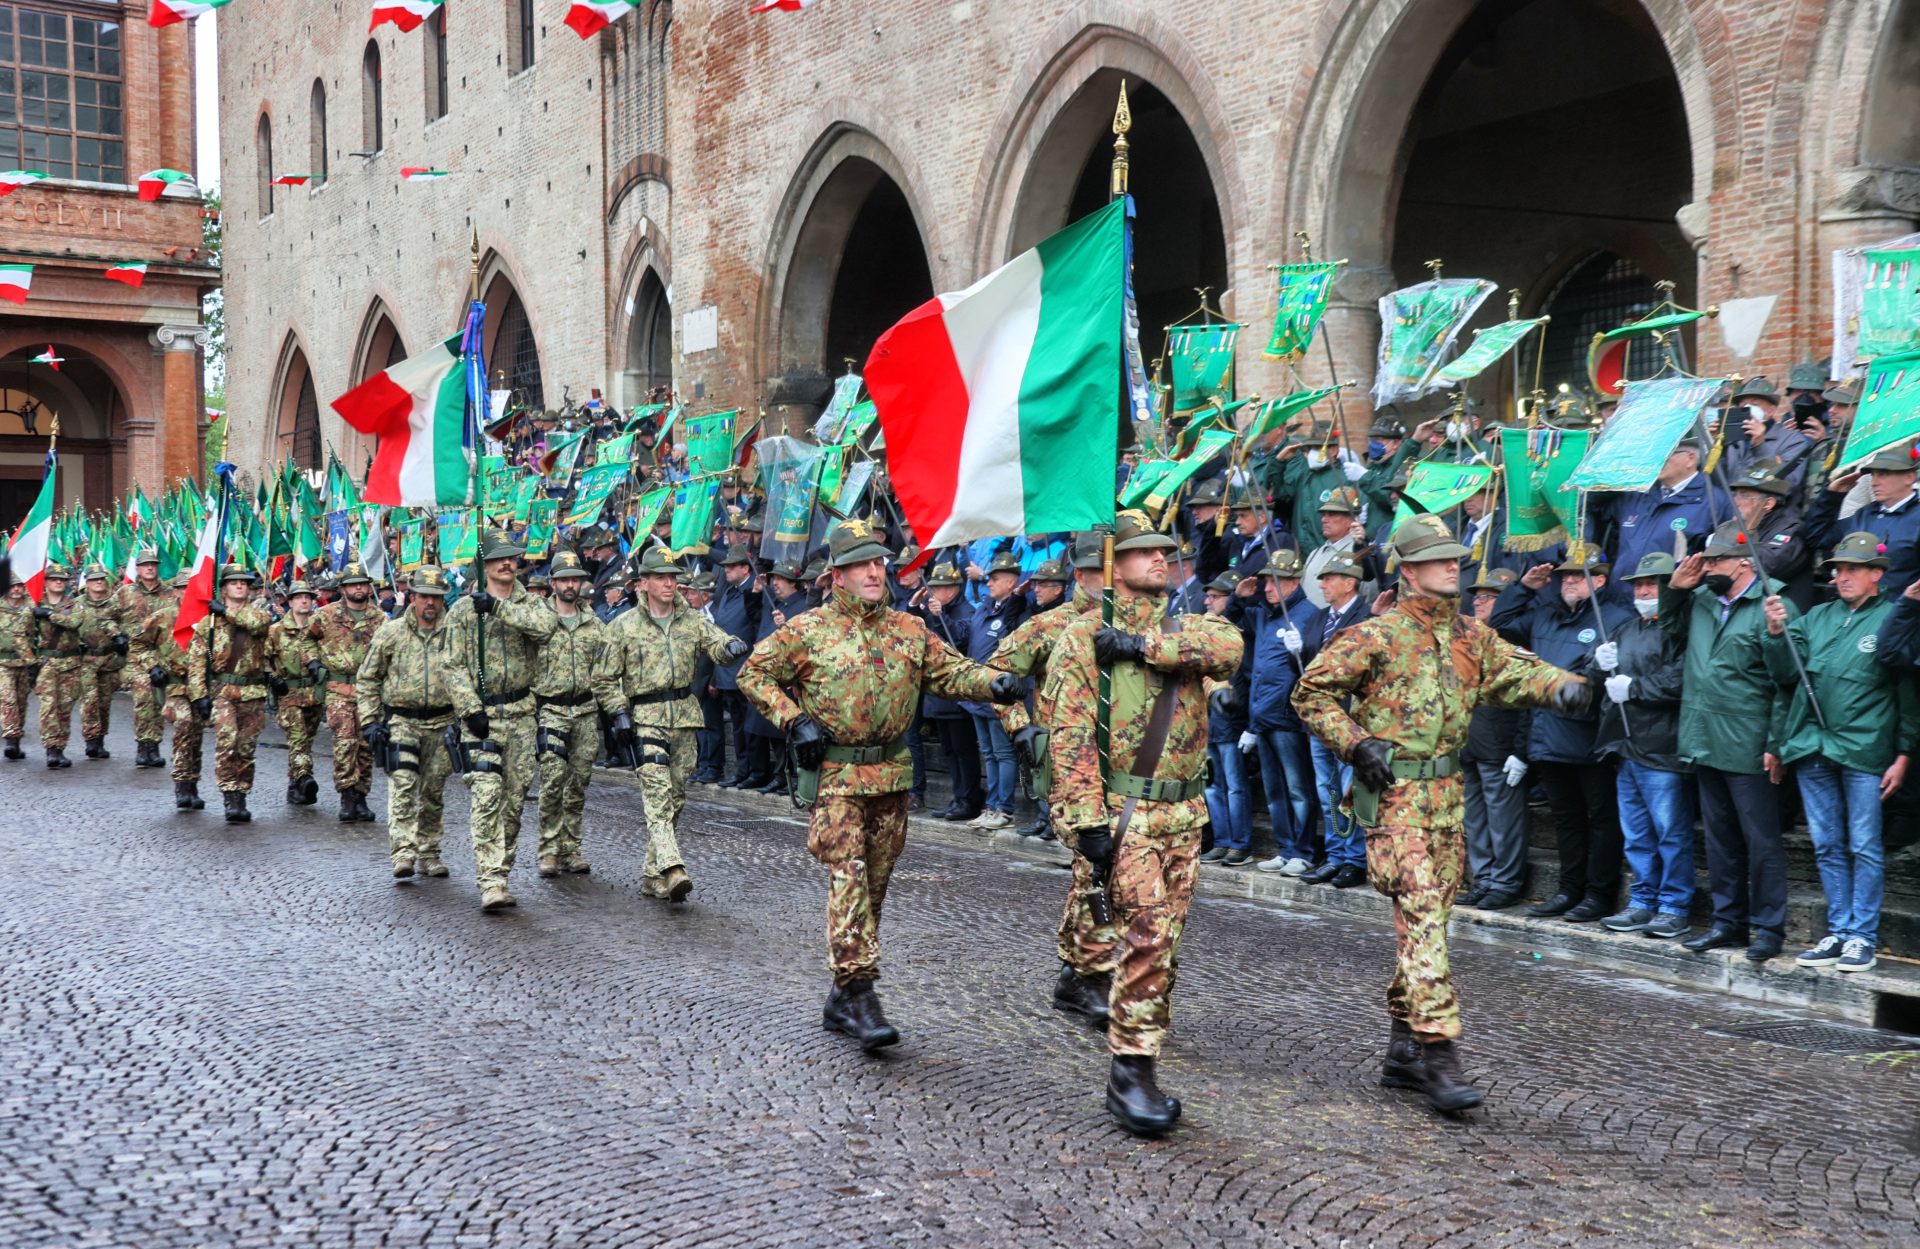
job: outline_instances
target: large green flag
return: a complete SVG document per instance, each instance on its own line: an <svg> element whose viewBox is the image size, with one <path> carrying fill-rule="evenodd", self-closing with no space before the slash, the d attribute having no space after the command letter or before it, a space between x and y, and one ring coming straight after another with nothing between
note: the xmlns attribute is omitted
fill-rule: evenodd
<svg viewBox="0 0 1920 1249"><path fill-rule="evenodd" d="M1429 461L1416 464L1409 475L1408 485L1401 491L1401 500L1396 507L1393 523L1394 530L1416 514L1409 500L1425 512L1442 515L1462 505L1467 499L1484 490L1493 477L1495 471L1491 465L1477 464L1464 465Z"/></svg>
<svg viewBox="0 0 1920 1249"><path fill-rule="evenodd" d="M733 453L733 429L736 411L727 411L685 419L688 473L695 478L721 472L731 466Z"/></svg>
<svg viewBox="0 0 1920 1249"><path fill-rule="evenodd" d="M1232 322L1203 325L1177 325L1170 328L1167 347L1172 381L1174 415L1182 415L1212 405L1222 405L1232 398L1234 351L1241 326Z"/></svg>
<svg viewBox="0 0 1920 1249"><path fill-rule="evenodd" d="M1508 508L1508 533L1503 546L1509 551L1538 551L1565 539L1577 516L1578 492L1566 483L1581 461L1591 438L1591 431L1543 428L1509 429L1501 432L1502 450Z"/></svg>
<svg viewBox="0 0 1920 1249"><path fill-rule="evenodd" d="M1920 350L1877 357L1871 362L1850 433L1838 467L1844 469L1858 465L1880 451L1920 436Z"/></svg>
<svg viewBox="0 0 1920 1249"><path fill-rule="evenodd" d="M1129 496L1137 495L1137 500L1124 506L1142 506L1155 511L1165 506L1193 476L1232 445L1235 436L1231 428L1205 430L1198 438L1191 452L1177 462L1172 462L1141 490L1129 490Z"/></svg>
<svg viewBox="0 0 1920 1249"><path fill-rule="evenodd" d="M1483 279L1438 279L1388 293L1379 300L1382 332L1376 378L1372 393L1375 407L1419 398L1433 388L1433 377L1461 329L1496 286Z"/></svg>
<svg viewBox="0 0 1920 1249"><path fill-rule="evenodd" d="M547 498L537 498L530 501L525 539L529 558L538 560L548 556L557 526L559 501Z"/></svg>
<svg viewBox="0 0 1920 1249"><path fill-rule="evenodd" d="M1471 345L1459 357L1435 372L1436 379L1458 383L1471 379L1505 355L1547 318L1543 317L1505 322L1477 331Z"/></svg>
<svg viewBox="0 0 1920 1249"><path fill-rule="evenodd" d="M681 482L674 490L674 505L669 543L672 554L676 557L684 553L705 554L709 551L713 513L718 491L717 479Z"/></svg>
<svg viewBox="0 0 1920 1249"><path fill-rule="evenodd" d="M1862 288L1857 355L1865 359L1920 349L1920 249L1865 252L1866 271Z"/></svg>
<svg viewBox="0 0 1920 1249"><path fill-rule="evenodd" d="M626 481L630 468L627 462L616 462L596 465L583 471L579 477L572 502L563 519L564 524L577 526L590 526L599 518L607 500L616 488Z"/></svg>
<svg viewBox="0 0 1920 1249"><path fill-rule="evenodd" d="M399 527L401 536L400 551L400 571L410 572L421 567L424 562L425 544L424 520L414 519L404 523Z"/></svg>
<svg viewBox="0 0 1920 1249"><path fill-rule="evenodd" d="M847 420L857 403L863 379L856 374L849 373L835 380L833 395L813 428L813 441L825 445L839 442Z"/></svg>
<svg viewBox="0 0 1920 1249"><path fill-rule="evenodd" d="M478 526L475 522L474 510L470 508L444 509L437 513L438 535L437 552L439 563L448 568L470 563L476 558L478 549Z"/></svg>
<svg viewBox="0 0 1920 1249"><path fill-rule="evenodd" d="M1250 444L1282 427L1294 416L1323 399L1336 393L1351 383L1339 383L1330 387L1295 393L1272 401L1265 406L1250 426L1246 436Z"/></svg>
<svg viewBox="0 0 1920 1249"><path fill-rule="evenodd" d="M1639 492L1651 487L1682 436L1698 425L1703 410L1722 386L1722 379L1678 377L1626 382L1621 403L1567 484L1576 490Z"/></svg>
<svg viewBox="0 0 1920 1249"><path fill-rule="evenodd" d="M675 494L671 486L659 486L644 492L635 502L633 510L633 532L637 540L655 525L662 511Z"/></svg>
<svg viewBox="0 0 1920 1249"><path fill-rule="evenodd" d="M1166 458L1157 458L1142 461L1134 467L1119 495L1119 506L1124 509L1141 507L1148 496L1176 465L1177 461Z"/></svg>
<svg viewBox="0 0 1920 1249"><path fill-rule="evenodd" d="M1296 360L1303 357L1324 314L1332 286L1337 276L1338 262L1278 265L1275 321L1272 336L1263 354L1270 358Z"/></svg>

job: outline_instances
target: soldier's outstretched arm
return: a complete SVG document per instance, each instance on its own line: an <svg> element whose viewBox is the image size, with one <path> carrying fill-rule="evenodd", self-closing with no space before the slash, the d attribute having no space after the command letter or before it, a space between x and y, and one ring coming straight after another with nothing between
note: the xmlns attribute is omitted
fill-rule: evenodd
<svg viewBox="0 0 1920 1249"><path fill-rule="evenodd" d="M520 598L496 600L493 614L505 625L539 642L544 642L560 627L558 615L530 594Z"/></svg>
<svg viewBox="0 0 1920 1249"><path fill-rule="evenodd" d="M1180 633L1152 632L1145 635L1143 658L1147 664L1162 671L1196 673L1215 678L1229 678L1235 673L1242 657L1245 641L1238 627L1221 617L1190 616L1184 618Z"/></svg>
<svg viewBox="0 0 1920 1249"><path fill-rule="evenodd" d="M1358 726L1342 703L1359 692L1374 670L1378 652L1366 626L1341 631L1315 656L1295 685L1292 700L1293 709L1311 734L1323 740L1342 759L1350 759L1354 746L1373 735Z"/></svg>
<svg viewBox="0 0 1920 1249"><path fill-rule="evenodd" d="M727 653L736 639L705 616L694 615L698 625L697 645L705 656L717 665L724 665L731 661Z"/></svg>
<svg viewBox="0 0 1920 1249"><path fill-rule="evenodd" d="M808 663L807 651L798 631L788 626L782 626L757 646L740 667L736 680L740 694L770 721L785 730L804 710L785 691L784 687L796 681Z"/></svg>
<svg viewBox="0 0 1920 1249"><path fill-rule="evenodd" d="M274 622L268 611L251 603L245 606L228 610L227 616L228 624L254 634L265 634Z"/></svg>
<svg viewBox="0 0 1920 1249"><path fill-rule="evenodd" d="M922 682L922 690L950 700L987 701L991 698L990 684L995 677L1002 674L989 667L966 659L929 630L927 634L926 662Z"/></svg>
<svg viewBox="0 0 1920 1249"><path fill-rule="evenodd" d="M1584 683L1581 678L1542 660L1531 652L1521 649L1488 629L1482 643L1482 701L1504 709L1551 707L1555 695L1564 685Z"/></svg>

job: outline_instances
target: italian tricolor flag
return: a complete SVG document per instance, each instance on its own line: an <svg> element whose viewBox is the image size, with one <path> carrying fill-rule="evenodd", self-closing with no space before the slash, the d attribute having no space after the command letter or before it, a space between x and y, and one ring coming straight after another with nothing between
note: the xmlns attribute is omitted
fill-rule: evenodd
<svg viewBox="0 0 1920 1249"><path fill-rule="evenodd" d="M400 177L407 182L429 182L444 179L450 175L446 171L423 167L403 167L400 171Z"/></svg>
<svg viewBox="0 0 1920 1249"><path fill-rule="evenodd" d="M139 198L143 201L157 201L171 185L178 182L191 181L190 175L182 171L162 168L144 173L138 179Z"/></svg>
<svg viewBox="0 0 1920 1249"><path fill-rule="evenodd" d="M461 336L455 335L426 352L381 371L331 404L349 426L379 439L361 498L364 502L411 508L467 504L472 467L464 440L466 413L466 373L460 353Z"/></svg>
<svg viewBox="0 0 1920 1249"><path fill-rule="evenodd" d="M56 454L50 449L47 454L42 486L33 505L20 526L12 536L8 547L13 577L27 586L30 598L37 604L42 600L50 545L57 465Z"/></svg>
<svg viewBox="0 0 1920 1249"><path fill-rule="evenodd" d="M442 0L374 0L370 30L384 23L394 24L403 32L413 32L441 6Z"/></svg>
<svg viewBox="0 0 1920 1249"><path fill-rule="evenodd" d="M137 580L140 549L143 545L158 545L148 535L153 523L152 506L137 486L126 509L132 537L122 575L122 583L131 584Z"/></svg>
<svg viewBox="0 0 1920 1249"><path fill-rule="evenodd" d="M281 186L301 186L306 184L310 179L312 175L304 174L284 174L272 180L272 185Z"/></svg>
<svg viewBox="0 0 1920 1249"><path fill-rule="evenodd" d="M105 278L122 282L134 288L141 288L149 267L147 262L123 262L110 265L105 272Z"/></svg>
<svg viewBox="0 0 1920 1249"><path fill-rule="evenodd" d="M154 0L148 20L152 27L162 27L196 18L228 4L231 0Z"/></svg>
<svg viewBox="0 0 1920 1249"><path fill-rule="evenodd" d="M575 30L583 39L591 37L621 17L634 11L640 5L640 0L574 0L564 20L566 25Z"/></svg>
<svg viewBox="0 0 1920 1249"><path fill-rule="evenodd" d="M776 10L794 12L803 10L812 6L818 0L768 0L750 11L756 14Z"/></svg>
<svg viewBox="0 0 1920 1249"><path fill-rule="evenodd" d="M46 351L31 358L30 363L46 364L55 371L59 371L59 366L65 359L57 356L51 344Z"/></svg>
<svg viewBox="0 0 1920 1249"><path fill-rule="evenodd" d="M1118 199L960 292L935 296L879 338L867 363L864 376L882 422L895 492L923 551L983 537L1082 529L1113 522L1118 426L1123 415L1128 201Z"/></svg>
<svg viewBox="0 0 1920 1249"><path fill-rule="evenodd" d="M8 195L21 188L39 180L45 179L47 175L42 172L22 170L0 171L0 197Z"/></svg>
<svg viewBox="0 0 1920 1249"><path fill-rule="evenodd" d="M18 304L25 304L32 284L34 265L28 264L0 263L0 298Z"/></svg>
<svg viewBox="0 0 1920 1249"><path fill-rule="evenodd" d="M183 590L172 632L175 643L183 650L191 645L193 627L208 614L208 607L217 591L218 555L225 519L224 491L229 488L223 479L214 486L223 495L209 501L208 511L197 541L188 584Z"/></svg>

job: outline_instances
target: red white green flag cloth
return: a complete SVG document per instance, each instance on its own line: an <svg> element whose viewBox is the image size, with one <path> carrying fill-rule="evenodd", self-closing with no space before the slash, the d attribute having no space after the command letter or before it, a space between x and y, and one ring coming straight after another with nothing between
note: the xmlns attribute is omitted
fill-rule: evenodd
<svg viewBox="0 0 1920 1249"><path fill-rule="evenodd" d="M53 348L50 344L46 351L31 358L30 363L45 364L57 371L64 358L56 355Z"/></svg>
<svg viewBox="0 0 1920 1249"><path fill-rule="evenodd" d="M48 177L42 172L23 170L0 171L0 197L8 195L21 188Z"/></svg>
<svg viewBox="0 0 1920 1249"><path fill-rule="evenodd" d="M231 0L154 0L147 20L152 27L162 27L196 18L228 4Z"/></svg>
<svg viewBox="0 0 1920 1249"><path fill-rule="evenodd" d="M139 289L142 285L148 270L148 262L123 262L110 265L105 272L105 277Z"/></svg>
<svg viewBox="0 0 1920 1249"><path fill-rule="evenodd" d="M42 486L33 505L19 527L11 537L8 548L13 577L27 587L30 598L37 604L42 600L51 539L57 463L55 452L48 450L46 458Z"/></svg>
<svg viewBox="0 0 1920 1249"><path fill-rule="evenodd" d="M751 9L752 13L762 13L774 10L794 12L803 10L812 6L818 0L768 0Z"/></svg>
<svg viewBox="0 0 1920 1249"><path fill-rule="evenodd" d="M144 173L138 179L139 198L143 201L157 201L172 184L184 181L191 182L191 176L183 171L162 168Z"/></svg>
<svg viewBox="0 0 1920 1249"><path fill-rule="evenodd" d="M443 0L374 0L369 31L384 23L394 24L403 32L413 32L442 5Z"/></svg>
<svg viewBox="0 0 1920 1249"><path fill-rule="evenodd" d="M217 563L226 518L225 491L230 488L224 477L215 483L214 491L221 492L208 500L207 512L198 537L189 570L189 581L182 593L172 632L175 643L184 650L191 645L193 627L208 614L208 608L217 592Z"/></svg>
<svg viewBox="0 0 1920 1249"><path fill-rule="evenodd" d="M406 182L431 182L447 178L450 174L446 171L423 167L403 167L400 171L400 178Z"/></svg>
<svg viewBox="0 0 1920 1249"><path fill-rule="evenodd" d="M311 179L312 175L306 174L284 174L272 179L272 185L281 186L303 186Z"/></svg>
<svg viewBox="0 0 1920 1249"><path fill-rule="evenodd" d="M963 291L935 296L880 337L863 372L884 430L892 481L910 527L924 550L979 538L1088 528L1113 522L1118 428L1123 415L1128 202L1121 198L1039 244Z"/></svg>
<svg viewBox="0 0 1920 1249"><path fill-rule="evenodd" d="M151 503L145 497L143 492L136 487L128 504L127 513L132 538L122 572L122 582L130 584L137 580L138 560L141 546L158 546L153 533L153 512Z"/></svg>
<svg viewBox="0 0 1920 1249"><path fill-rule="evenodd" d="M465 440L467 374L460 353L461 335L454 336L426 351L381 371L331 404L350 427L379 439L361 498L363 502L408 507L462 506L469 503L472 466Z"/></svg>
<svg viewBox="0 0 1920 1249"><path fill-rule="evenodd" d="M0 263L0 298L18 304L25 304L31 287L34 267L30 264Z"/></svg>
<svg viewBox="0 0 1920 1249"><path fill-rule="evenodd" d="M590 38L615 21L637 9L642 0L573 0L564 21L584 39Z"/></svg>

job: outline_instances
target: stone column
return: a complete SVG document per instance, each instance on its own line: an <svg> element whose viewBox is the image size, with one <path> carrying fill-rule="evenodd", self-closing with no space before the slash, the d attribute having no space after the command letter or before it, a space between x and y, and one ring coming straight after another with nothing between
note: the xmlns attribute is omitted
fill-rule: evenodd
<svg viewBox="0 0 1920 1249"><path fill-rule="evenodd" d="M158 482L147 482L137 467L136 472L148 489L157 489L180 477L198 479L202 472L199 430L201 415L201 352L209 343L209 334L204 324L160 325L148 336L156 355L162 356L163 401L154 442L158 444L162 475ZM137 466L146 463L146 457L136 453L133 460Z"/></svg>

